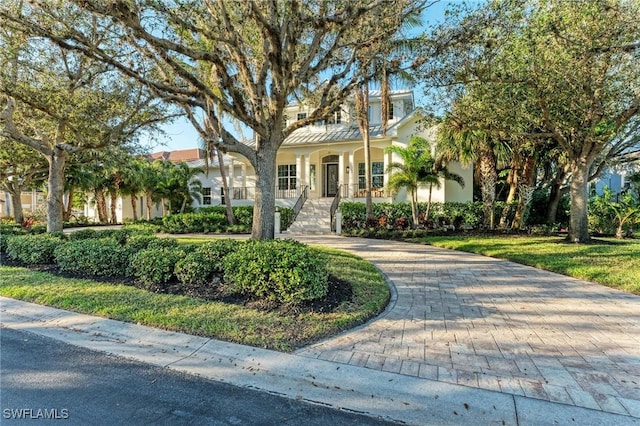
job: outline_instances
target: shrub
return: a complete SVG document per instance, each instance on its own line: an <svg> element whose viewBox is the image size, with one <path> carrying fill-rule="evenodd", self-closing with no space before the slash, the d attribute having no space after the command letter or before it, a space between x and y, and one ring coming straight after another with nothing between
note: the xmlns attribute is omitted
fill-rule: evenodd
<svg viewBox="0 0 640 426"><path fill-rule="evenodd" d="M257 298L262 298L282 303L297 304L307 300L317 299L326 295L328 288L328 274L326 266L326 257L315 250L298 242L290 240L276 240L274 241L249 241L239 246L234 252L227 255L224 260L224 275L225 279L235 291Z"/></svg>
<svg viewBox="0 0 640 426"><path fill-rule="evenodd" d="M131 236L127 241L125 245L126 247L130 248L133 253L137 252L144 249L147 249L151 243L158 239L154 235L141 234L137 234Z"/></svg>
<svg viewBox="0 0 640 426"><path fill-rule="evenodd" d="M39 234L35 235L25 235L13 236L7 239L6 243L8 256L13 259L28 265L53 263L54 257L54 251L56 247L63 244L63 240L58 236L47 234Z"/></svg>
<svg viewBox="0 0 640 426"><path fill-rule="evenodd" d="M236 240L226 239L222 239L198 246L192 253L188 253L184 258L179 260L175 268L175 274L180 282L186 285L193 286L202 286L211 282L214 273L218 273L223 271L225 256L237 249L243 242Z"/></svg>
<svg viewBox="0 0 640 426"><path fill-rule="evenodd" d="M87 238L89 239L71 240L55 249L55 260L60 270L73 273L103 276L130 276L129 263L129 259L132 253L132 250L122 245L112 238Z"/></svg>
<svg viewBox="0 0 640 426"><path fill-rule="evenodd" d="M170 249L178 247L179 244L177 240L173 238L154 238L150 240L146 248L151 249L161 249L163 248Z"/></svg>
<svg viewBox="0 0 640 426"><path fill-rule="evenodd" d="M93 238L98 238L97 236L98 234L96 230L92 229L82 229L70 233L69 236L69 240L75 241L76 240L88 239Z"/></svg>
<svg viewBox="0 0 640 426"><path fill-rule="evenodd" d="M185 252L179 249L163 248L149 248L138 252L133 257L131 261L131 266L133 274L146 289L153 289L162 288L174 278L174 269L177 262L181 259L185 257Z"/></svg>

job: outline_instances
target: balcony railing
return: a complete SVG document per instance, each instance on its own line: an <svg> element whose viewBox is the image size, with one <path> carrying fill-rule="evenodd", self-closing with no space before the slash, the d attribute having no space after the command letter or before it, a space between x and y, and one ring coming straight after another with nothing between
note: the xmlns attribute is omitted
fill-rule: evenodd
<svg viewBox="0 0 640 426"><path fill-rule="evenodd" d="M365 198L366 194L366 190L357 184L342 184L341 187L341 194L342 198ZM372 198L385 198L389 196L384 188L372 188L371 192Z"/></svg>

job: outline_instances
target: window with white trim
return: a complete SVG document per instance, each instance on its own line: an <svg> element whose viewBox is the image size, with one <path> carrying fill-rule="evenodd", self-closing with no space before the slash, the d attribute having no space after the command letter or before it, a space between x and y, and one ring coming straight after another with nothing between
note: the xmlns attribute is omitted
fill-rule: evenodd
<svg viewBox="0 0 640 426"><path fill-rule="evenodd" d="M202 193L203 205L211 205L212 203L211 191L211 187L203 187L202 189Z"/></svg>
<svg viewBox="0 0 640 426"><path fill-rule="evenodd" d="M277 165L278 183L278 189L283 190L296 189L296 164L291 164L287 165Z"/></svg>
<svg viewBox="0 0 640 426"><path fill-rule="evenodd" d="M371 162L371 170L372 188L376 189L384 186L384 162ZM358 163L358 188L361 190L366 189L365 180L365 163Z"/></svg>

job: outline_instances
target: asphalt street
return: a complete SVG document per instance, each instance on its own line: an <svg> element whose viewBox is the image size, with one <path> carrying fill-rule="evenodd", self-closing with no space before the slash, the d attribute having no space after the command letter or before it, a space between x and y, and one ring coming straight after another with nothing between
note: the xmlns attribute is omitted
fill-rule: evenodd
<svg viewBox="0 0 640 426"><path fill-rule="evenodd" d="M213 381L78 347L23 331L0 328L0 425L36 425L54 423L60 425L275 425L386 425L390 423L364 416Z"/></svg>

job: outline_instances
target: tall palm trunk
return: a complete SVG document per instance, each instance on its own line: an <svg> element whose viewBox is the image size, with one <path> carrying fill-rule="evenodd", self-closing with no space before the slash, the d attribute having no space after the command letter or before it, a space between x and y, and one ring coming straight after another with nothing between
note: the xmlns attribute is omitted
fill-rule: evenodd
<svg viewBox="0 0 640 426"><path fill-rule="evenodd" d="M151 194L147 192L146 195L146 200L147 216L147 220L149 220L149 222L152 218L152 213L153 203Z"/></svg>
<svg viewBox="0 0 640 426"><path fill-rule="evenodd" d="M110 223L113 224L117 224L117 200L118 194L116 190L111 190L110 193Z"/></svg>
<svg viewBox="0 0 640 426"><path fill-rule="evenodd" d="M483 208L484 218L484 226L493 231L494 227L495 186L497 180L496 161L495 156L492 149L486 144L482 144L480 148L479 161L479 169L481 180L481 188Z"/></svg>
<svg viewBox="0 0 640 426"><path fill-rule="evenodd" d="M373 209L371 181L370 137L369 130L369 118L368 114L369 102L369 94L368 85L364 84L361 88L356 89L355 98L359 129L363 138L364 148L365 180L365 195L366 215L367 219L373 218Z"/></svg>
<svg viewBox="0 0 640 426"><path fill-rule="evenodd" d="M100 189L95 189L95 197L96 207L98 214L98 218L100 223L107 223L108 219L106 201L104 190Z"/></svg>
<svg viewBox="0 0 640 426"><path fill-rule="evenodd" d="M512 226L515 229L523 229L526 218L535 187L535 177L536 161L535 156L531 155L525 158L522 170L522 181L519 192L519 200Z"/></svg>
<svg viewBox="0 0 640 426"><path fill-rule="evenodd" d="M138 220L137 207L137 194L132 194L130 195L132 208L133 216L133 220L136 221Z"/></svg>
<svg viewBox="0 0 640 426"><path fill-rule="evenodd" d="M511 168L509 171L507 178L507 183L509 186L509 191L505 203L505 205L502 211L499 224L499 228L506 228L508 219L509 213L511 209L511 204L514 200L517 192L518 182L518 171L519 167L518 162L514 157L511 164Z"/></svg>

